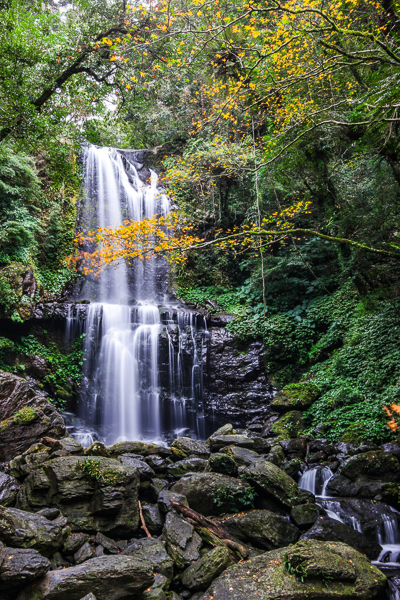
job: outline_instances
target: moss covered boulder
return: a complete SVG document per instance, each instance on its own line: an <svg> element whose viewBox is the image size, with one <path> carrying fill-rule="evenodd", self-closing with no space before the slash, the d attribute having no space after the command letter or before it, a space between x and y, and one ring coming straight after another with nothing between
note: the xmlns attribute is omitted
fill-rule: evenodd
<svg viewBox="0 0 400 600"><path fill-rule="evenodd" d="M279 550L271 551L243 563L230 567L214 581L201 600L283 600L289 597L294 600L377 600L383 596L386 578L379 569L371 565L367 558L352 548L340 543L319 542L314 540L299 541L293 546Z"/></svg>
<svg viewBox="0 0 400 600"><path fill-rule="evenodd" d="M173 560L177 567L182 569L200 558L199 552L202 545L202 541L199 535L195 532L194 527L181 517L177 515L174 511L170 511L167 515L162 535L163 540L166 542L166 547L169 555Z"/></svg>
<svg viewBox="0 0 400 600"><path fill-rule="evenodd" d="M282 440L286 440L292 438L296 438L303 432L305 427L303 419L303 413L299 411L289 411L277 421L273 425L272 429L272 433L278 436Z"/></svg>
<svg viewBox="0 0 400 600"><path fill-rule="evenodd" d="M319 397L321 392L317 386L311 382L302 382L300 383L290 384L281 391L276 394L271 403L272 407L279 411L305 410Z"/></svg>
<svg viewBox="0 0 400 600"><path fill-rule="evenodd" d="M211 584L213 580L225 570L231 562L228 550L226 546L218 546L208 552L182 573L182 581L183 585L193 591L200 590L205 590Z"/></svg>
<svg viewBox="0 0 400 600"><path fill-rule="evenodd" d="M60 548L64 541L63 533L61 527L44 517L40 515L13 508L0 507L0 541L6 545L17 548L34 549L46 556L50 556Z"/></svg>
<svg viewBox="0 0 400 600"><path fill-rule="evenodd" d="M244 479L254 485L257 492L260 496L270 500L281 506L290 507L305 503L307 500L303 492L291 477L278 467L272 463L268 461L259 460L244 470L243 475Z"/></svg>

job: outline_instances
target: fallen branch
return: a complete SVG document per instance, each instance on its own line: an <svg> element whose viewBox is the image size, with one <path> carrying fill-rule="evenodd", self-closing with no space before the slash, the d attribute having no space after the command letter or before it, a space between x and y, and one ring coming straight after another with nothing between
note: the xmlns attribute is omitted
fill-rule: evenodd
<svg viewBox="0 0 400 600"><path fill-rule="evenodd" d="M140 500L138 502L140 519L141 523L141 527L145 532L147 536L147 537L152 538L152 536L147 527L145 523L144 517L143 515L142 508Z"/></svg>
<svg viewBox="0 0 400 600"><path fill-rule="evenodd" d="M171 500L171 505L177 513L184 517L188 522L194 526L201 536L202 538L206 538L206 541L212 545L217 546L223 544L232 551L239 553L243 559L248 556L248 548L231 535L227 530L220 525L175 500ZM231 554L232 558L237 561L237 556Z"/></svg>

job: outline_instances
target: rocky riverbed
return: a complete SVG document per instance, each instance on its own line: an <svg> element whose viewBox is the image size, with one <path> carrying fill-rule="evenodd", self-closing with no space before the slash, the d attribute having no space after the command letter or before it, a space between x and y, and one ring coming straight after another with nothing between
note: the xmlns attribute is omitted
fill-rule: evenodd
<svg viewBox="0 0 400 600"><path fill-rule="evenodd" d="M322 439L283 436L266 421L261 426L255 422L246 430L237 430L227 423L204 442L180 436L168 447L133 440L106 446L98 441L86 449L75 439L66 435L61 416L47 406L45 399L28 392L22 379L3 373L3 395L7 381L8 404L2 402L1 431L2 462L0 473L0 599L5 600L118 600L219 600L338 599L370 600L386 598L386 578L378 566L370 563L383 552L379 537L390 510L397 519L400 444L393 443L380 448L364 445L332 444ZM333 476L326 487L338 495L358 496L359 500L337 498L333 514L331 505L297 484L302 471L324 469L329 463Z"/></svg>

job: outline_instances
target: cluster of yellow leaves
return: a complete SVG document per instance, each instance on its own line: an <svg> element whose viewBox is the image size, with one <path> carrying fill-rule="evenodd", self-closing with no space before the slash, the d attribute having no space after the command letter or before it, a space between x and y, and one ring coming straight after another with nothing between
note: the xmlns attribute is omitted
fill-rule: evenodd
<svg viewBox="0 0 400 600"><path fill-rule="evenodd" d="M398 422L395 419L395 415L392 413L400 414L400 406L396 404L392 404L390 407L386 406L383 407L383 409L386 413L390 419L387 423L387 424L391 430L395 432L398 430L399 426Z"/></svg>

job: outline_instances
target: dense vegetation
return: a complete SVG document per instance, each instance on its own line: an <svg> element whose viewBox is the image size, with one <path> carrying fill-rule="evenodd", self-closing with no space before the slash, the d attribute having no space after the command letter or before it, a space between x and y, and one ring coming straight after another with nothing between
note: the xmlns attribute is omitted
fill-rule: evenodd
<svg viewBox="0 0 400 600"><path fill-rule="evenodd" d="M210 246L187 252L186 261L175 266L175 289L180 298L210 311L233 313L237 318L228 326L243 339L263 338L266 366L277 387L303 379L313 379L323 394L309 413L308 428L320 426L330 438L383 440L391 434L382 407L398 403L400 358L399 287L400 138L398 109L400 20L396 1L291 0L286 3L188 0L128 5L121 1L81 0L66 5L9 0L0 4L0 83L2 91L0 109L0 305L3 315L23 321L25 305L61 292L74 273L64 260L71 253L77 202L80 193L79 146L83 139L96 144L156 149L154 159L182 216L192 221L196 234L211 242L218 231L260 224L264 218L272 220L279 234L261 239L255 234L251 248ZM292 226L310 233L284 234L281 214L302 203L309 209L293 213ZM25 293L26 274L32 272L38 284L33 293Z"/></svg>

